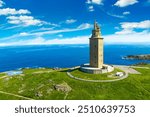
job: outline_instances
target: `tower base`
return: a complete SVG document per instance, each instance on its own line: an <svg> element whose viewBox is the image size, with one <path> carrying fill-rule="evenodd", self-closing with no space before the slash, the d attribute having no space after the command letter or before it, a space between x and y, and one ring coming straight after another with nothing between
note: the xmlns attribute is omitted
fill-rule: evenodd
<svg viewBox="0 0 150 117"><path fill-rule="evenodd" d="M114 71L114 67L110 65L103 65L103 67L101 68L94 68L89 66L91 65L87 64L83 64L85 65L81 65L80 70L87 73L94 74L99 74L108 73Z"/></svg>

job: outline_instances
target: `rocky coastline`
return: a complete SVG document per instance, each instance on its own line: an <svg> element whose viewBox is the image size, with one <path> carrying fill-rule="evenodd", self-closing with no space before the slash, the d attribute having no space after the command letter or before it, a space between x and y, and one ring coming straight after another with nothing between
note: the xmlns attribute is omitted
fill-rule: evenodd
<svg viewBox="0 0 150 117"><path fill-rule="evenodd" d="M136 60L134 59L139 60L150 60L150 54L146 54L148 55L129 55L122 58L125 59L133 59Z"/></svg>

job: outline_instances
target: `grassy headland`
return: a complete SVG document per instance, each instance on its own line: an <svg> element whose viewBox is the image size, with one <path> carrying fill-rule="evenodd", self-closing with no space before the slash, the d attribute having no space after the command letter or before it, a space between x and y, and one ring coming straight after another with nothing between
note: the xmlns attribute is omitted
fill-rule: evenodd
<svg viewBox="0 0 150 117"><path fill-rule="evenodd" d="M80 81L70 78L66 73L67 69L55 70L50 69L46 68L47 69L23 69L23 74L21 75L12 76L8 76L4 74L0 75L0 91L11 93L12 95L9 95L5 94L1 92L0 95L0 99L8 99L12 100L16 99L24 99L24 98L13 96L14 94L30 98L40 100L38 99L51 100L61 100L65 99L70 100L96 100L94 99L101 100L146 100L150 99L150 69L136 68L134 68L142 74L129 74L129 77L120 81L104 83L96 83ZM73 74L84 78L93 78L97 79L101 78L103 79L107 78L107 75L105 74L98 75L94 75L83 73L78 70L77 70L73 72ZM146 65L146 67L150 68L150 65Z"/></svg>

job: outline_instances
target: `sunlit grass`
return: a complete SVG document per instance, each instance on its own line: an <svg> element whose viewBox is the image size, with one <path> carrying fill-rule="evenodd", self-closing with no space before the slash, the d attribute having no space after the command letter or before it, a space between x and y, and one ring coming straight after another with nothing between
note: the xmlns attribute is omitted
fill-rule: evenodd
<svg viewBox="0 0 150 117"><path fill-rule="evenodd" d="M127 100L132 99L132 100L136 99L139 100L143 99L145 100L150 99L150 69L145 69L137 68L135 69L141 73L142 74L129 74L129 78L120 81L105 83L95 83L80 81L70 78L66 73L67 70L65 69L57 71L58 70L53 70L51 71L53 72L46 73L32 74L35 72L41 71L41 69L24 69L24 75L20 76L21 75L11 77L3 78L5 79L0 79L0 91L3 91L16 94L35 99L57 100L63 100L66 95L66 92L59 91L55 90L54 86L65 82L66 83L70 86L72 90L67 94L69 95L65 98L71 100L77 99L78 100L90 100L94 99L101 100ZM72 74L75 74L81 77L88 78L98 78L99 80L99 75L95 75L83 73L78 70L77 70ZM20 98L3 94L0 94L0 99L22 99ZM101 78L105 79L108 74L104 74L100 76L102 77ZM46 69L43 71L47 70L51 70L52 69ZM150 67L149 65L146 66Z"/></svg>

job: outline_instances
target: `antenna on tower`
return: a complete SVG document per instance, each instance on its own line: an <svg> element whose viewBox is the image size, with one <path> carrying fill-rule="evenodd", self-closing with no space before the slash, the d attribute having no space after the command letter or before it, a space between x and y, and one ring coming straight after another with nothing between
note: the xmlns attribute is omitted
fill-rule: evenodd
<svg viewBox="0 0 150 117"><path fill-rule="evenodd" d="M94 24L94 28L96 31L97 27L97 23L95 19Z"/></svg>

